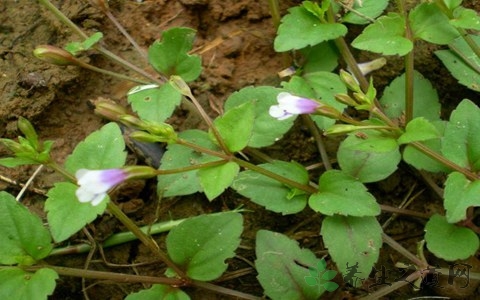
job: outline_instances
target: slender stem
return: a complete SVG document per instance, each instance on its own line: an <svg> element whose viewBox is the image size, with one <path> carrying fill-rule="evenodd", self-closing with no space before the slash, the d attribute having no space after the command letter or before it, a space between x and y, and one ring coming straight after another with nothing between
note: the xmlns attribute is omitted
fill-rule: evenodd
<svg viewBox="0 0 480 300"><path fill-rule="evenodd" d="M169 231L176 226L181 223L187 219L181 219L177 220L174 220L162 222L151 225L141 227L140 230L146 233L148 232L152 235L161 233ZM101 248L106 248L118 245L132 241L138 239L136 235L129 231L123 232L112 235L101 244ZM66 247L53 249L49 256L63 255L70 254L75 254L88 252L92 248L90 244L84 243L85 244L71 245Z"/></svg>
<svg viewBox="0 0 480 300"><path fill-rule="evenodd" d="M406 124L413 119L414 93L414 48L405 56L405 124ZM405 37L413 43L414 39L410 25L408 21L407 13L405 10L403 0L398 0L400 9L406 24Z"/></svg>
<svg viewBox="0 0 480 300"><path fill-rule="evenodd" d="M463 60L463 62L478 73L480 74L480 68L475 62L470 59L454 45L453 44L449 44L448 46L451 51L453 52Z"/></svg>
<svg viewBox="0 0 480 300"><path fill-rule="evenodd" d="M280 23L280 14L279 1L277 0L268 0L269 7L272 18L273 24L275 28L279 28L278 27Z"/></svg>
<svg viewBox="0 0 480 300"><path fill-rule="evenodd" d="M385 233L382 233L382 237L383 241L406 258L408 259L418 267L421 268L425 268L429 266L427 265L416 256L410 252L397 242Z"/></svg>
<svg viewBox="0 0 480 300"><path fill-rule="evenodd" d="M237 298L251 300L259 300L264 299L264 298L248 294L238 291L223 287L219 286L206 282L198 281L194 280L193 282L192 280L192 286L195 286L204 289L212 291L219 294L227 295L233 298Z"/></svg>
<svg viewBox="0 0 480 300"><path fill-rule="evenodd" d="M243 167L259 173L266 176L278 181L286 185L303 191L312 194L318 192L314 187L304 184L298 182L282 176L270 171L256 165L243 160L234 156L229 155L194 144L182 139L178 139L177 143L185 146L195 150L196 151L219 157L227 160L236 162L239 165Z"/></svg>
<svg viewBox="0 0 480 300"><path fill-rule="evenodd" d="M114 77L119 79L124 80L135 82L141 84L148 84L151 82L138 79L125 75L100 68L94 66L84 62L78 59L75 59L77 65L86 69Z"/></svg>
<svg viewBox="0 0 480 300"><path fill-rule="evenodd" d="M372 293L365 297L359 299L362 300L375 300L379 299L383 296L387 295L396 290L408 284L412 284L423 274L422 271L416 271L409 275L408 277L401 281L397 281L393 283L392 284Z"/></svg>
<svg viewBox="0 0 480 300"><path fill-rule="evenodd" d="M380 203L380 207L382 211L389 212L396 214L399 214L411 216L425 219L429 219L431 215L432 214L429 214L421 213L416 211L400 208L394 207L381 204Z"/></svg>
<svg viewBox="0 0 480 300"><path fill-rule="evenodd" d="M168 257L159 247L152 237L143 232L116 204L110 201L107 205L108 209L115 217L121 221L124 226L136 236L137 236L140 241L148 247L153 254L157 256L169 267L174 270L177 275L185 280L187 277L183 270L182 270L171 261Z"/></svg>
<svg viewBox="0 0 480 300"><path fill-rule="evenodd" d="M198 164L190 166L172 169L161 169L155 171L159 175L164 175L181 173L199 169L213 167L225 164L228 160L217 160L219 161L215 161L202 164Z"/></svg>
<svg viewBox="0 0 480 300"><path fill-rule="evenodd" d="M462 167L447 159L438 153L432 150L426 146L419 142L413 142L409 144L411 145L419 150L431 158L443 164L448 167L465 175L468 179L473 181L478 180L480 179L476 174L467 169Z"/></svg>
<svg viewBox="0 0 480 300"><path fill-rule="evenodd" d="M79 277L86 278L95 279L108 280L125 283L152 283L165 284L173 286L184 286L185 282L180 279L176 278L145 276L120 273L97 271L83 269L79 269L46 265L36 265L34 266L24 267L24 271L34 272L40 269L48 268L53 270L60 275L65 276ZM2 269L9 268L17 268L15 267L2 267Z"/></svg>
<svg viewBox="0 0 480 300"><path fill-rule="evenodd" d="M102 54L126 68L132 70L137 73L154 82L161 84L164 82L155 78L147 72L116 55L97 43L93 47L98 50ZM37 0L53 13L58 19L84 39L89 37L74 23L52 4L49 0Z"/></svg>
<svg viewBox="0 0 480 300"><path fill-rule="evenodd" d="M320 133L318 128L309 115L302 115L302 119L305 123L309 129L315 140L323 163L326 170L331 170L332 168L328 154L325 147L325 143L324 143L322 134Z"/></svg>

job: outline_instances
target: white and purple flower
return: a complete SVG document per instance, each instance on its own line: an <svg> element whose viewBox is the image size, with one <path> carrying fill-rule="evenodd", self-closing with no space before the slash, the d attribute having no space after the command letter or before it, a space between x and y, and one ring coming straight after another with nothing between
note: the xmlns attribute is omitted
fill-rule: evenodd
<svg viewBox="0 0 480 300"><path fill-rule="evenodd" d="M303 114L307 114L314 113L321 104L311 99L295 96L287 92L280 92L277 96L278 105L272 105L269 110L269 115L279 120L284 120L291 117L295 115Z"/></svg>
<svg viewBox="0 0 480 300"><path fill-rule="evenodd" d="M100 204L107 194L108 190L127 179L129 173L124 170L120 169L92 170L79 169L76 173L77 182L79 186L76 192L76 196L80 202L85 203L90 202L94 206Z"/></svg>

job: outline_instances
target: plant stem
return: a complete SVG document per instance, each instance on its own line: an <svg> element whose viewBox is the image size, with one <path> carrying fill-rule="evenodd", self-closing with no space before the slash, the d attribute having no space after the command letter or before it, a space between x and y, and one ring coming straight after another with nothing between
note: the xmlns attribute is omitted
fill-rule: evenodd
<svg viewBox="0 0 480 300"><path fill-rule="evenodd" d="M164 82L155 78L147 72L116 55L109 51L98 43L92 46L105 56L126 68L131 70L137 73L154 82L161 84ZM44 5L47 9L51 11L58 19L84 39L89 37L74 23L52 4L49 0L38 0L40 4Z"/></svg>
<svg viewBox="0 0 480 300"><path fill-rule="evenodd" d="M278 27L280 23L280 16L279 1L277 0L268 0L269 7L272 18L273 24L275 28L279 28Z"/></svg>
<svg viewBox="0 0 480 300"><path fill-rule="evenodd" d="M318 192L315 188L309 185L303 184L272 172L256 165L243 160L236 157L232 155L229 155L194 144L182 139L178 139L176 143L183 145L192 149L196 151L215 156L222 158L226 160L236 162L238 165L266 176L278 181L286 185L303 191L312 194Z"/></svg>
<svg viewBox="0 0 480 300"><path fill-rule="evenodd" d="M405 56L405 125L413 119L414 93L414 48ZM405 37L413 43L414 43L414 40L411 28L408 19L407 13L404 7L404 0L398 0L400 12L403 16L406 25L405 32Z"/></svg>
<svg viewBox="0 0 480 300"><path fill-rule="evenodd" d="M105 280L109 280L118 282L123 283L153 283L164 284L172 286L182 286L186 284L180 279L176 278L145 276L120 273L107 272L73 268L63 267L44 265L36 265L22 268L26 271L33 272L43 268L48 268L53 270L60 275L65 276L80 277L85 278ZM17 268L15 267L4 267L7 268Z"/></svg>
<svg viewBox="0 0 480 300"><path fill-rule="evenodd" d="M152 235L161 233L169 231L176 226L181 223L187 219L181 219L179 220L175 220L167 221L141 227L140 230L145 233L149 232ZM123 232L112 235L101 244L101 248L106 248L122 244L138 239L134 233L127 231L128 232ZM53 249L49 256L53 256L71 254L75 254L88 252L92 248L90 244L84 243L85 244L71 245L66 247Z"/></svg>
<svg viewBox="0 0 480 300"><path fill-rule="evenodd" d="M421 143L419 142L413 142L409 144L411 145L419 150L431 158L443 164L448 167L465 175L468 179L472 181L479 180L479 177L474 173L467 169L462 167L447 159L438 153L432 150Z"/></svg>
<svg viewBox="0 0 480 300"><path fill-rule="evenodd" d="M383 241L406 258L409 260L418 267L421 268L427 268L428 266L416 256L410 252L397 242L389 236L386 234L382 232L382 237Z"/></svg>
<svg viewBox="0 0 480 300"><path fill-rule="evenodd" d="M157 256L180 277L184 280L188 279L187 278L186 274L168 258L168 257L159 247L152 237L143 232L116 204L111 201L107 204L108 210L118 219L121 221L124 226L136 236L137 236L140 241L149 248L152 253Z"/></svg>
<svg viewBox="0 0 480 300"><path fill-rule="evenodd" d="M325 143L324 143L322 134L320 133L318 128L309 115L302 115L302 119L305 123L309 129L315 140L324 166L326 170L331 170L332 168L328 154L325 147Z"/></svg>
<svg viewBox="0 0 480 300"><path fill-rule="evenodd" d="M151 82L138 79L125 75L100 68L94 66L84 62L78 59L75 59L76 64L81 67L96 72L114 77L119 79L124 80L135 82L141 84L148 84Z"/></svg>

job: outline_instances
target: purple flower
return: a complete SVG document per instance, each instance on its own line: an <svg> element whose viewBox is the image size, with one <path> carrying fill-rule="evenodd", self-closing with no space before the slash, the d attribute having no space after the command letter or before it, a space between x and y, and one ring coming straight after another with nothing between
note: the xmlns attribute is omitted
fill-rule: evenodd
<svg viewBox="0 0 480 300"><path fill-rule="evenodd" d="M80 169L76 173L77 183L79 187L76 192L76 195L79 201L83 203L90 202L94 206L100 204L107 194L108 190L127 179L128 174L125 170L119 169L93 170Z"/></svg>
<svg viewBox="0 0 480 300"><path fill-rule="evenodd" d="M295 96L287 92L280 92L277 96L278 105L271 106L269 110L269 114L273 117L279 120L283 120L299 114L307 114L314 113L321 104L313 100L306 98Z"/></svg>

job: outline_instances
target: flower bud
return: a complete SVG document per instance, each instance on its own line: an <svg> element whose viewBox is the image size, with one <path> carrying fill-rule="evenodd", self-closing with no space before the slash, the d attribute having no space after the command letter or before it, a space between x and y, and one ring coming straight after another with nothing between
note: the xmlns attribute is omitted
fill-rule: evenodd
<svg viewBox="0 0 480 300"><path fill-rule="evenodd" d="M14 141L9 139L1 138L0 141L4 146L12 152L15 153L20 152L24 150L22 146L18 143Z"/></svg>
<svg viewBox="0 0 480 300"><path fill-rule="evenodd" d="M161 137L142 131L134 131L129 134L129 137L135 140L142 142L150 143L163 142L163 140Z"/></svg>
<svg viewBox="0 0 480 300"><path fill-rule="evenodd" d="M174 143L177 139L177 135L174 129L171 125L164 123L147 123L147 127L144 127L145 130L161 139L161 142Z"/></svg>
<svg viewBox="0 0 480 300"><path fill-rule="evenodd" d="M176 75L172 75L169 81L172 86L183 95L187 97L193 97L190 88L187 84L181 77Z"/></svg>
<svg viewBox="0 0 480 300"><path fill-rule="evenodd" d="M118 117L118 121L127 126L128 127L136 128L146 130L146 128L148 124L144 121L143 121L136 117L131 115L125 114L127 115L122 115Z"/></svg>
<svg viewBox="0 0 480 300"><path fill-rule="evenodd" d="M353 106L353 107L357 105L358 103L347 94L339 93L341 94L336 94L335 97L336 100L341 103L349 106Z"/></svg>
<svg viewBox="0 0 480 300"><path fill-rule="evenodd" d="M349 89L355 92L360 92L361 90L359 85L357 81L353 75L346 71L342 70L340 70L340 77L341 79L346 85Z"/></svg>
<svg viewBox="0 0 480 300"><path fill-rule="evenodd" d="M325 132L326 135L342 134L350 132L359 129L358 126L349 124L337 124L328 128Z"/></svg>
<svg viewBox="0 0 480 300"><path fill-rule="evenodd" d="M38 136L32 124L26 119L22 117L19 117L17 125L20 131L24 134L26 138L34 149L38 150L39 146L38 140Z"/></svg>
<svg viewBox="0 0 480 300"><path fill-rule="evenodd" d="M114 121L119 121L120 117L121 116L129 114L125 107L122 106L115 103L115 102L104 99L100 99L102 100L94 101L94 103L95 107L94 112L99 115L109 120Z"/></svg>
<svg viewBox="0 0 480 300"><path fill-rule="evenodd" d="M77 60L72 54L65 50L60 48L49 45L40 45L42 46L37 46L33 52L34 55L38 58L49 63L62 66L69 65L73 65L77 64Z"/></svg>

